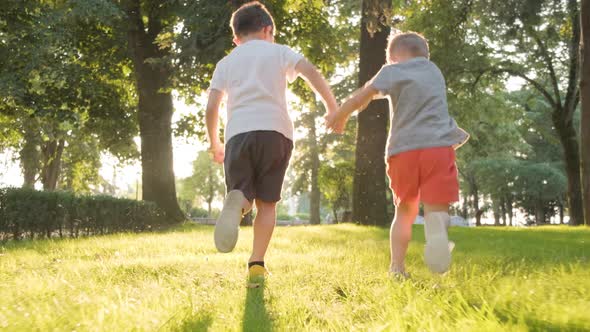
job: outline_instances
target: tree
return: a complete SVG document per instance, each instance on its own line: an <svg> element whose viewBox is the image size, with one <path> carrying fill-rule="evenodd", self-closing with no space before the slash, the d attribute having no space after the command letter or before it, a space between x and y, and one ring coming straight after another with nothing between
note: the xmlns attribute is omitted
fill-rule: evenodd
<svg viewBox="0 0 590 332"><path fill-rule="evenodd" d="M293 166L297 171L298 176L291 191L299 194L309 191L310 207L310 224L320 224L321 220L320 215L321 194L319 182L320 160L321 147L320 146L320 136L316 119L321 112L317 105L311 104L309 110L302 106L296 126L305 128L307 135L298 141L298 149L294 159Z"/></svg>
<svg viewBox="0 0 590 332"><path fill-rule="evenodd" d="M293 1L283 5L291 11L287 13L283 10L276 8L275 20L278 32L287 32L285 36L279 36L278 41L284 42L297 49L319 69L328 78L333 75L337 67L345 67L352 62L354 57L357 53L356 43L349 43L354 31L347 19L347 14L351 12L351 7L346 3L339 3L327 4L321 1L312 2L300 1ZM313 92L304 84L303 80L299 80L290 87L299 99L298 105L294 105L298 111L295 126L305 134L297 143L292 165L296 171L297 177L293 191L299 193L309 192L310 206L310 223L318 225L321 221L320 215L321 207L321 188L319 184L320 167L325 149L325 142L328 135L322 128L323 124L322 118L325 113L322 105L317 100ZM330 13L339 12L344 17L334 17L330 20Z"/></svg>
<svg viewBox="0 0 590 332"><path fill-rule="evenodd" d="M322 192L328 202L334 216L335 223L338 223L338 211L345 210L350 206L351 200L352 184L354 168L352 162L340 162L333 165L325 164L321 166L319 180L322 190Z"/></svg>
<svg viewBox="0 0 590 332"><path fill-rule="evenodd" d="M2 97L0 107L9 121L0 123L11 127L14 134L10 146L19 150L25 180L24 185L31 188L39 177L45 190L57 189L64 149L81 139L93 139L100 148L123 158L132 157L135 151L132 139L136 132L132 117L133 111L129 104L129 94L127 76L118 60L121 56L111 42L112 31L102 24L116 18L116 9L101 1L91 1L76 3L54 1L40 2L31 1L25 2L9 1L1 14L0 32L4 38L0 52L9 54L0 67L0 88Z"/></svg>
<svg viewBox="0 0 590 332"><path fill-rule="evenodd" d="M387 214L386 183L385 165L383 159L388 133L389 109L386 100L378 100L369 104L366 111L359 113L358 120L353 189L353 219L364 225L387 225L390 221ZM362 9L359 65L359 87L361 87L377 73L385 62L385 50L390 29L388 24L391 8L391 1L383 0L362 0Z"/></svg>
<svg viewBox="0 0 590 332"><path fill-rule="evenodd" d="M133 63L138 93L138 113L141 142L142 182L143 200L156 202L167 214L171 219L182 220L184 216L177 202L173 165L172 136L171 122L174 109L170 87L170 81L172 73L169 57L171 53L172 44L164 38L171 33L178 21L172 10L169 3L162 3L154 1L129 0L126 5L128 41L129 49Z"/></svg>
<svg viewBox="0 0 590 332"><path fill-rule="evenodd" d="M99 170L101 166L101 150L99 146L99 140L89 135L85 135L81 132L76 135L71 135L72 139L68 140L68 147L63 151L63 155L61 159L61 169L59 182L60 184L60 189L71 191L77 193L89 194L97 191L101 179L99 174Z"/></svg>
<svg viewBox="0 0 590 332"><path fill-rule="evenodd" d="M196 160L193 163L193 173L190 177L180 180L180 184L179 197L188 201L193 202L197 199L207 203L208 211L208 217L211 218L212 214L212 202L217 198L221 198L225 192L225 186L223 180L223 170L222 166L217 164L212 161L207 151L202 151L198 153Z"/></svg>
<svg viewBox="0 0 590 332"><path fill-rule="evenodd" d="M523 79L539 93L552 108L552 121L563 148L568 181L568 194L570 225L579 225L584 221L580 173L580 153L577 133L573 120L580 96L579 85L579 62L580 28L579 10L577 0L557 1L528 1L488 1L479 3L477 18L482 20L481 29L477 32L484 36L491 36L502 43L489 51L489 57L493 59L493 73L503 73Z"/></svg>
<svg viewBox="0 0 590 332"><path fill-rule="evenodd" d="M582 107L582 115L580 131L581 135L581 141L580 148L582 163L582 177L585 214L585 224L590 227L590 0L581 0L581 45L580 49L581 71L580 92Z"/></svg>

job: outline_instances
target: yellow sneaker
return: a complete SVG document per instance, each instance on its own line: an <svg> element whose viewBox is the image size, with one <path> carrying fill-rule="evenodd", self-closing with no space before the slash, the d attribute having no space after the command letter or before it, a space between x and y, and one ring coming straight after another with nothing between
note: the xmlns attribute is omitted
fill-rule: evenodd
<svg viewBox="0 0 590 332"><path fill-rule="evenodd" d="M260 282L264 281L265 278L270 275L269 271L264 267L260 265L254 265L248 268L248 276L250 281L253 282Z"/></svg>

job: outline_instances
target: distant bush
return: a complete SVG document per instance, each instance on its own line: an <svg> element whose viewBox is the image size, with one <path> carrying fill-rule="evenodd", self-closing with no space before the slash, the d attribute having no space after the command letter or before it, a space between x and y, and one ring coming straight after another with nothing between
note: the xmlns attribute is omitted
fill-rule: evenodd
<svg viewBox="0 0 590 332"><path fill-rule="evenodd" d="M205 209L204 209L197 207L192 207L189 212L190 217L197 218L207 218L208 216L208 211Z"/></svg>
<svg viewBox="0 0 590 332"><path fill-rule="evenodd" d="M173 223L154 203L116 198L109 196L81 196L66 192L48 192L29 189L5 188L0 188L0 240L11 239L65 237L73 237L122 232L137 232L158 229Z"/></svg>
<svg viewBox="0 0 590 332"><path fill-rule="evenodd" d="M288 214L282 213L277 215L277 220L290 221L294 220L295 218L295 216Z"/></svg>
<svg viewBox="0 0 590 332"><path fill-rule="evenodd" d="M298 220L309 221L310 218L310 214L308 213L297 213L294 218L294 219Z"/></svg>

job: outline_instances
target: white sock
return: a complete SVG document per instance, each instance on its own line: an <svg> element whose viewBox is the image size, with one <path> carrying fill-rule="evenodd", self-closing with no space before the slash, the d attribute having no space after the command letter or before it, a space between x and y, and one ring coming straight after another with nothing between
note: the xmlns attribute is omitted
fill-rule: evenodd
<svg viewBox="0 0 590 332"><path fill-rule="evenodd" d="M443 236L447 236L447 229L450 223L450 215L446 212L431 212L425 214L424 228L425 230L425 238L427 243L434 237Z"/></svg>

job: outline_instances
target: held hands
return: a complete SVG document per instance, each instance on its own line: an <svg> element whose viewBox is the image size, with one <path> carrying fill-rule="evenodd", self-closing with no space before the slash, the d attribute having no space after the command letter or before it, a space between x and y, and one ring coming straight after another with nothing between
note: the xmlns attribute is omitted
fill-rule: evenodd
<svg viewBox="0 0 590 332"><path fill-rule="evenodd" d="M326 124L327 128L332 130L334 133L341 134L343 133L347 122L351 114L348 114L341 109L330 113L325 116Z"/></svg>
<svg viewBox="0 0 590 332"><path fill-rule="evenodd" d="M222 143L218 141L219 142L212 143L209 149L209 151L212 155L213 160L217 163L222 164L223 164L225 155L224 148L223 144Z"/></svg>
<svg viewBox="0 0 590 332"><path fill-rule="evenodd" d="M379 91L369 83L362 88L354 92L350 98L344 102L336 112L329 112L326 117L327 127L336 133L343 133L347 122L351 114L355 112L364 110L367 106L375 97L379 95Z"/></svg>

